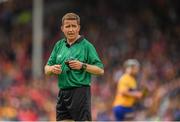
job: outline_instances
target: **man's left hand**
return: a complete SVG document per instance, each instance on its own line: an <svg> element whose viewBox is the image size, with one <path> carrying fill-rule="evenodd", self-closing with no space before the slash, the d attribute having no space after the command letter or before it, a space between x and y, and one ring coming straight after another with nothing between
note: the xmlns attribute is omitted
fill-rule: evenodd
<svg viewBox="0 0 180 122"><path fill-rule="evenodd" d="M83 63L77 60L72 60L70 61L69 62L69 67L72 69L80 70L82 67L82 65Z"/></svg>

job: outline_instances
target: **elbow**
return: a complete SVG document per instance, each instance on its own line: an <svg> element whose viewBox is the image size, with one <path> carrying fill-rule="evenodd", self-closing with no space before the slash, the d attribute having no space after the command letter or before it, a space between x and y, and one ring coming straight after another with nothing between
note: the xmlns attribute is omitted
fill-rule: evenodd
<svg viewBox="0 0 180 122"><path fill-rule="evenodd" d="M102 69L99 71L99 75L104 75L104 69Z"/></svg>
<svg viewBox="0 0 180 122"><path fill-rule="evenodd" d="M127 92L125 91L119 93L122 94L120 95L127 96Z"/></svg>
<svg viewBox="0 0 180 122"><path fill-rule="evenodd" d="M44 68L44 73L45 75L49 75L48 71L48 67L47 64Z"/></svg>
<svg viewBox="0 0 180 122"><path fill-rule="evenodd" d="M46 66L44 68L44 74L47 75Z"/></svg>
<svg viewBox="0 0 180 122"><path fill-rule="evenodd" d="M48 72L44 71L44 74L47 75L48 75Z"/></svg>

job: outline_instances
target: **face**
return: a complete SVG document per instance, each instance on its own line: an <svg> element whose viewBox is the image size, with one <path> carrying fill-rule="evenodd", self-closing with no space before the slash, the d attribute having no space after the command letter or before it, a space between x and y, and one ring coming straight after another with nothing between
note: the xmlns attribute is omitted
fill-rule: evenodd
<svg viewBox="0 0 180 122"><path fill-rule="evenodd" d="M132 73L133 75L137 75L139 73L140 67L138 66L133 66L132 69Z"/></svg>
<svg viewBox="0 0 180 122"><path fill-rule="evenodd" d="M61 29L64 34L68 40L68 41L72 42L75 41L79 34L80 28L80 26L77 22L77 20L64 20L64 22L62 26L61 25Z"/></svg>

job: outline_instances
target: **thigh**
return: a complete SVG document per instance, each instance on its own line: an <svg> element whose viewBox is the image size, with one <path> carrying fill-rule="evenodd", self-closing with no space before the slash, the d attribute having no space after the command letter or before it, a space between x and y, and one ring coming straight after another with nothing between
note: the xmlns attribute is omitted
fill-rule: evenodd
<svg viewBox="0 0 180 122"><path fill-rule="evenodd" d="M118 106L113 108L114 115L117 121L123 121L124 119L125 113L121 107Z"/></svg>
<svg viewBox="0 0 180 122"><path fill-rule="evenodd" d="M71 120L72 118L70 115L69 111L68 110L65 105L63 98L63 92L61 91L60 90L57 98L56 113L56 119L57 121L66 120Z"/></svg>
<svg viewBox="0 0 180 122"><path fill-rule="evenodd" d="M77 88L72 91L72 97L71 104L68 105L68 107L71 117L72 115L73 120L82 121L91 121L91 98L90 87L80 87L82 88Z"/></svg>
<svg viewBox="0 0 180 122"><path fill-rule="evenodd" d="M113 109L115 117L117 121L123 121L124 120L127 113L131 113L132 112L132 108L120 106L115 106L117 107L113 107L115 108Z"/></svg>

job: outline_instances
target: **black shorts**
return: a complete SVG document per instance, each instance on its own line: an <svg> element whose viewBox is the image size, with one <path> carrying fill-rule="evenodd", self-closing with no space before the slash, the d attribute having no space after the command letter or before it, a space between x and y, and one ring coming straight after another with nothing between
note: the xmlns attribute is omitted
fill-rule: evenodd
<svg viewBox="0 0 180 122"><path fill-rule="evenodd" d="M82 87L74 88L62 90L60 90L58 96L57 100L56 113L56 119L57 121L66 120L85 121L91 121L91 98L90 87L88 86L84 86Z"/></svg>

